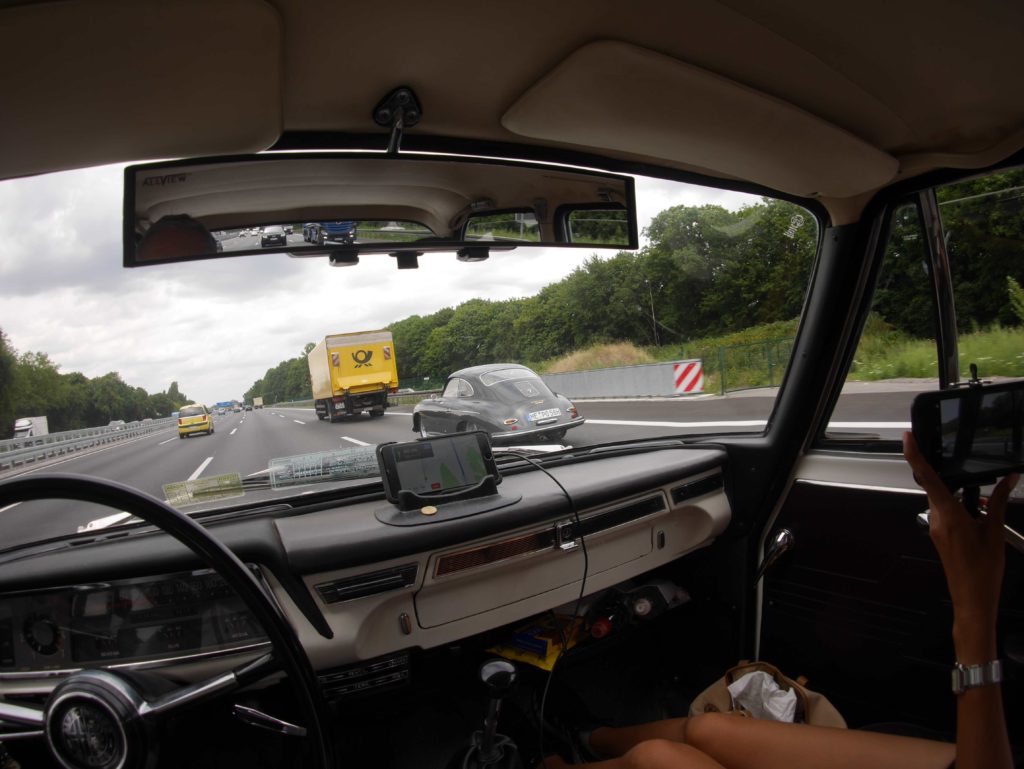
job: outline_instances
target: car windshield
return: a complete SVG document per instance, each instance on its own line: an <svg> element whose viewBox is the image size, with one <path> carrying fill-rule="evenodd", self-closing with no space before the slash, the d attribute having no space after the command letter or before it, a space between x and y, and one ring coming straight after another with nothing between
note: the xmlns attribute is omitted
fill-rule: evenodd
<svg viewBox="0 0 1024 769"><path fill-rule="evenodd" d="M398 269L394 255L363 253L347 270L331 269L326 257L294 259L278 251L135 269L122 269L122 166L91 168L0 183L0 214L7 233L0 290L6 310L0 330L0 478L50 468L120 481L193 512L286 501L302 494L379 483L374 445L463 430L485 430L497 444L579 450L614 442L764 432L785 374L818 244L819 226L815 213L792 202L660 178L636 177L639 250L530 247L493 249L482 262L431 251L419 257L417 269ZM110 510L51 502L22 503L25 527L9 531L10 543L92 530L109 524ZM13 438L16 419L46 416L50 441L79 440L83 431L107 425L116 417L130 422L114 441L71 455L56 452L31 467L13 460L31 438ZM336 237L344 224L354 246L409 229L407 222L303 222L263 228L262 235L280 234L288 245ZM471 397L482 403L471 420L441 412L444 385L457 370L496 364L495 368L455 389L456 401ZM478 221L473 235L530 236L527 217L508 216L506 221ZM230 239L250 237L261 231L234 229Z"/></svg>

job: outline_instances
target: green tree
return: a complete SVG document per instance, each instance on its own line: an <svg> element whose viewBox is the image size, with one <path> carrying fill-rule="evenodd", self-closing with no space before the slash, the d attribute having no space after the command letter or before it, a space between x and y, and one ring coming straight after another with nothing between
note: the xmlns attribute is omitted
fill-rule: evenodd
<svg viewBox="0 0 1024 769"><path fill-rule="evenodd" d="M1020 322L1024 322L1024 290L1016 280L1011 276L1007 276L1007 281L1010 307Z"/></svg>
<svg viewBox="0 0 1024 769"><path fill-rule="evenodd" d="M17 364L17 355L15 351L10 345L4 332L0 328L0 439L5 439L13 436L13 423L17 417L14 410L15 405L14 392L15 371Z"/></svg>

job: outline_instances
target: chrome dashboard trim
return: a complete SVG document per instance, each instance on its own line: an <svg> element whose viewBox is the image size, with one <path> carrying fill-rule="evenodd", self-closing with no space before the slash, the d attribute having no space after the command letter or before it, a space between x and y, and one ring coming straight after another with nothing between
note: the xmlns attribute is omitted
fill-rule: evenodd
<svg viewBox="0 0 1024 769"><path fill-rule="evenodd" d="M794 483L801 484L829 487L903 494L925 496L923 489L913 489L897 487L872 485L856 483L797 478Z"/></svg>
<svg viewBox="0 0 1024 769"><path fill-rule="evenodd" d="M86 669L129 670L143 670L170 665L233 655L245 654L271 648L271 641L263 641L257 643L223 649L200 652L172 657L164 657L147 660L83 668L53 669L30 671L18 671L0 672L0 681L9 681L62 678Z"/></svg>

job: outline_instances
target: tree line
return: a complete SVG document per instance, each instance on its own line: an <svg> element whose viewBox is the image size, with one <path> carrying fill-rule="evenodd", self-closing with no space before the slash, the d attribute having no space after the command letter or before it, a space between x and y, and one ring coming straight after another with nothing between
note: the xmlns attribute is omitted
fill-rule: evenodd
<svg viewBox="0 0 1024 769"><path fill-rule="evenodd" d="M534 365L602 342L627 341L641 347L684 345L689 341L799 317L819 239L815 220L806 210L788 202L766 198L735 212L717 205L677 206L661 211L644 231L648 245L636 252L620 252L607 260L594 256L562 280L547 286L534 296L498 301L475 299L425 315L416 315L391 323L401 380L441 379L461 367L506 360ZM1015 257L1024 239L1024 222L1018 201L1024 188L1024 170L1014 170L941 188L936 191L948 246L960 330L965 332L992 324L1017 325L1020 321L1006 297L1007 278L1024 282L1024 263ZM873 316L892 330L917 338L933 338L934 308L929 287L926 245L917 206L911 202L897 209L883 269L874 297ZM270 369L247 393L269 395L270 401L311 398L305 352Z"/></svg>
<svg viewBox="0 0 1024 769"><path fill-rule="evenodd" d="M177 382L172 382L166 391L149 395L142 387L133 387L124 382L118 373L111 372L92 379L79 372L61 373L58 366L43 352L18 353L0 329L0 438L10 438L13 434L13 424L17 418L32 416L47 416L50 432L79 429L104 425L115 419L130 421L168 416L190 401L179 389Z"/></svg>

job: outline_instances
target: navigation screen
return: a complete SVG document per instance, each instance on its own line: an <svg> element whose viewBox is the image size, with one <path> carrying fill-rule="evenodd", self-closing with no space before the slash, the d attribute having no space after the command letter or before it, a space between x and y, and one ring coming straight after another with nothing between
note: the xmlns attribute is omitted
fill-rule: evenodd
<svg viewBox="0 0 1024 769"><path fill-rule="evenodd" d="M391 446L400 489L421 495L446 492L480 483L489 473L478 438L474 433L432 440Z"/></svg>

